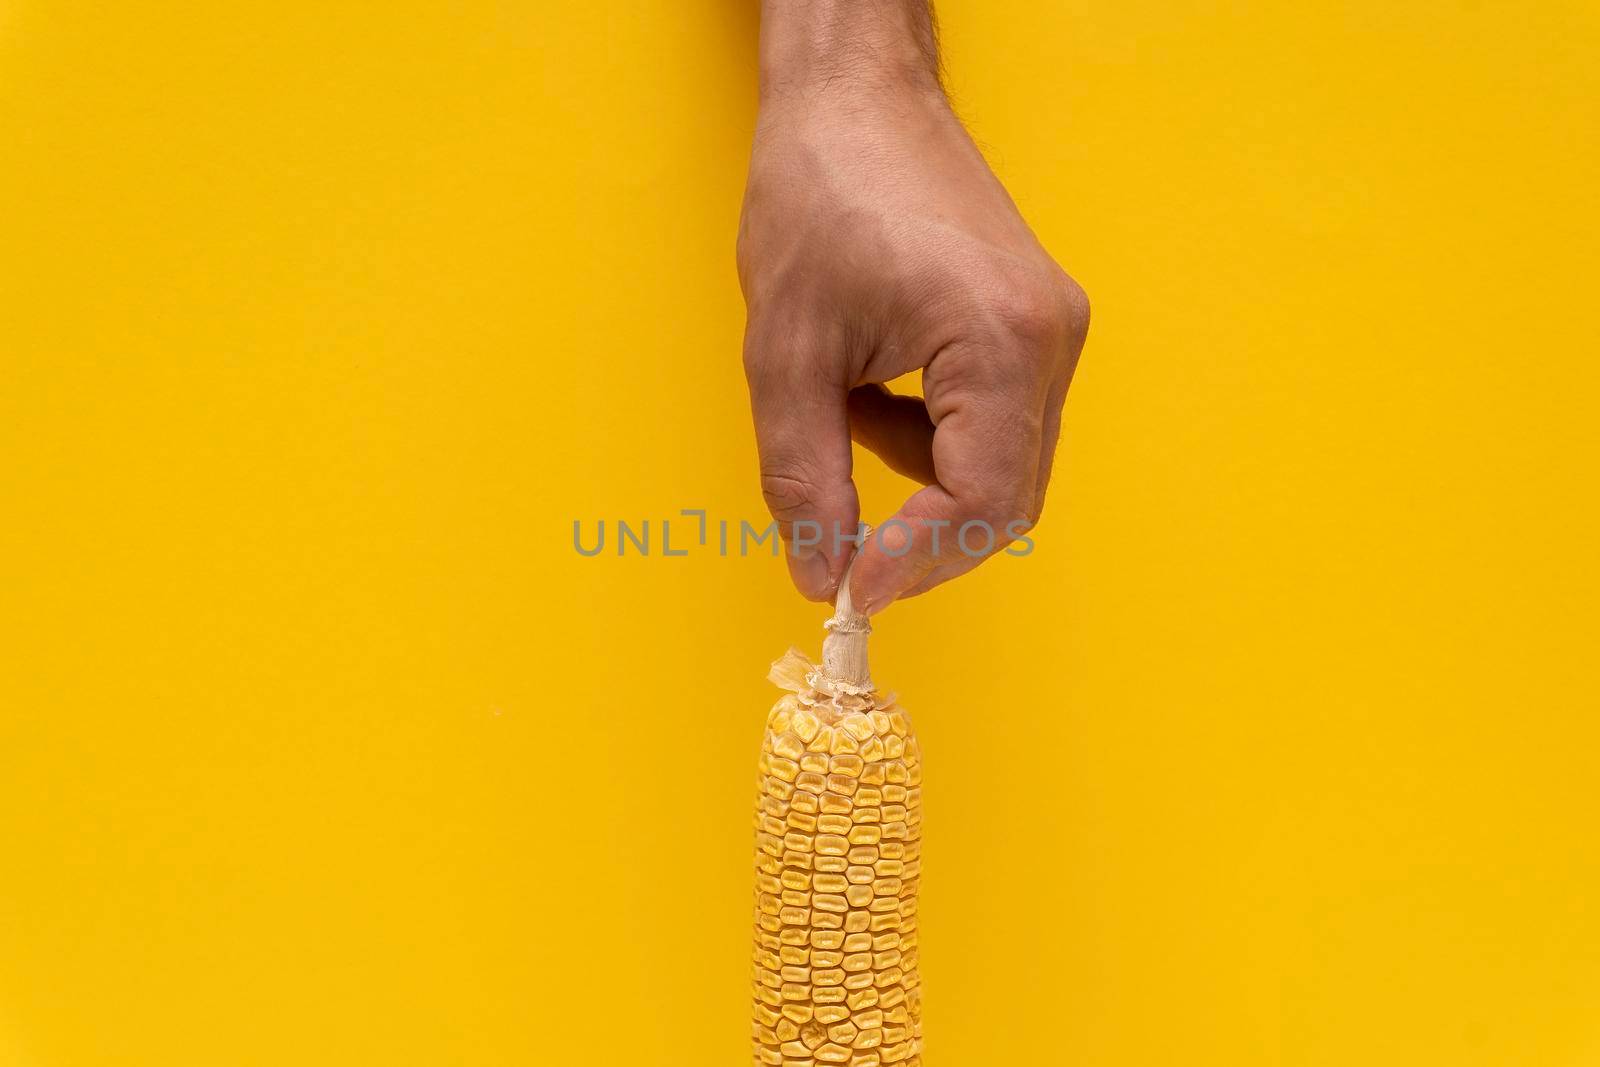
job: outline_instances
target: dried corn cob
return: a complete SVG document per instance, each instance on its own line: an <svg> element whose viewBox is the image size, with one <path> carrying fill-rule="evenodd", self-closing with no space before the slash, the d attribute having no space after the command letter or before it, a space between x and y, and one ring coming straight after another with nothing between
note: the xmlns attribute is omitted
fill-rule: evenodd
<svg viewBox="0 0 1600 1067"><path fill-rule="evenodd" d="M917 962L917 892L920 870L920 758L906 713L871 684L866 659L867 620L850 612L847 584L829 628L820 670L795 649L774 664L769 679L788 691L769 713L758 778L754 979L754 1063L778 1067L921 1065L920 989Z"/></svg>

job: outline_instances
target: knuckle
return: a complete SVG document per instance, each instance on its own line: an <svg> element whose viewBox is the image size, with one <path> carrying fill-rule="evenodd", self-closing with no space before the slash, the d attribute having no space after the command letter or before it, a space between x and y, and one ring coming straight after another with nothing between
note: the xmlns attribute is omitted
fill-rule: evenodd
<svg viewBox="0 0 1600 1067"><path fill-rule="evenodd" d="M1060 277L1060 289L1067 334L1076 347L1081 347L1088 331L1090 321L1091 307L1088 295L1079 283L1063 271Z"/></svg>
<svg viewBox="0 0 1600 1067"><path fill-rule="evenodd" d="M1010 283L995 296L996 310L1008 332L1031 347L1047 348L1053 346L1060 334L1063 326L1061 301L1050 286L1031 281Z"/></svg>
<svg viewBox="0 0 1600 1067"><path fill-rule="evenodd" d="M993 530L997 539L1008 536L1008 531L1018 524L1032 525L1037 519L1033 514L1035 503L1032 494L995 492L974 501L971 510L971 519L980 521Z"/></svg>
<svg viewBox="0 0 1600 1067"><path fill-rule="evenodd" d="M1008 540L1013 536L1015 531L1029 529L1038 522L1039 505L1030 493L1028 499L1014 499L996 519L996 530Z"/></svg>
<svg viewBox="0 0 1600 1067"><path fill-rule="evenodd" d="M820 328L803 314L790 309L765 308L752 304L747 316L743 348L743 366L747 381L752 389L765 388L781 394L791 394L802 389L816 389L821 382L833 380L840 370L826 354L838 347Z"/></svg>
<svg viewBox="0 0 1600 1067"><path fill-rule="evenodd" d="M748 381L753 385L759 384L771 374L773 360L772 329L767 317L752 308L747 317L742 353L744 370Z"/></svg>
<svg viewBox="0 0 1600 1067"><path fill-rule="evenodd" d="M780 470L765 464L761 472L760 481L763 498L771 514L780 521L789 522L805 517L814 510L818 495L817 487L813 482L787 468Z"/></svg>
<svg viewBox="0 0 1600 1067"><path fill-rule="evenodd" d="M1058 268L1052 266L1049 276L1012 279L993 296L995 310L1009 334L1029 349L1052 353L1066 345L1080 345L1087 331L1089 318L1088 296L1077 282Z"/></svg>
<svg viewBox="0 0 1600 1067"><path fill-rule="evenodd" d="M762 357L762 349L747 337L742 354L742 364L747 383L754 388L762 383L764 372L764 361Z"/></svg>

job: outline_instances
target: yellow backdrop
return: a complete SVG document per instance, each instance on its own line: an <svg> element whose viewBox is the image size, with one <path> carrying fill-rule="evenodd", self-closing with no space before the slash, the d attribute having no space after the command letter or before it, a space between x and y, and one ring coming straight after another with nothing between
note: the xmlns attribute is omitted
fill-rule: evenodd
<svg viewBox="0 0 1600 1067"><path fill-rule="evenodd" d="M767 663L792 642L816 651L824 611L793 596L780 562L698 549L683 518L662 558L659 521L689 507L734 520L762 515L740 367L733 238L754 106L752 5L723 2L102 4L9 0L0 10L0 1066L746 1064L751 805ZM876 672L917 716L928 760L923 951L930 1065L1600 1065L1600 703L1597 699L1596 316L1600 15L1591 3L1177 4L944 0L946 54L958 105L1045 242L1090 291L1096 312L1037 549L884 615L874 639ZM652 521L652 557L576 554L572 522ZM908 487L861 458L866 517L884 517Z"/></svg>

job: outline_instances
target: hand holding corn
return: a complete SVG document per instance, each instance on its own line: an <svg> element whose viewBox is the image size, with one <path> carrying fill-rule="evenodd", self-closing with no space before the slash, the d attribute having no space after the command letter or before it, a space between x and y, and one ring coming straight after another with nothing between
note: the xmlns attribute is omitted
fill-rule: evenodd
<svg viewBox="0 0 1600 1067"><path fill-rule="evenodd" d="M969 570L1038 520L1048 483L1065 397L1088 326L1085 294L1044 251L950 109L940 88L933 22L926 1L762 0L760 111L740 229L738 261L748 312L744 357L757 431L764 497L792 546L799 523L823 533L814 549L786 554L799 591L813 599L833 599L852 548L832 533L854 534L860 510L851 475L852 436L897 471L924 483L866 545L853 577L855 602L866 615ZM954 551L953 532L977 519L996 535L985 552ZM921 369L926 400L890 394L881 383Z"/></svg>

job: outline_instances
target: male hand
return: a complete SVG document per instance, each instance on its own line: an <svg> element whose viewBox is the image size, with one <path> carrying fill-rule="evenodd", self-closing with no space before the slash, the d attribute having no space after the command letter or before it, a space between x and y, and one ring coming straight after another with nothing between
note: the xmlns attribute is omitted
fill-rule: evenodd
<svg viewBox="0 0 1600 1067"><path fill-rule="evenodd" d="M868 29L844 34L838 24L860 14L837 14L823 42L783 0L772 0L763 27L763 93L738 241L738 268L748 310L744 359L753 405L764 497L790 543L815 546L787 553L795 584L810 599L832 599L853 546L833 533L854 534L860 510L851 475L852 437L898 472L924 483L863 547L851 581L855 606L870 613L964 573L1035 524L1042 510L1065 397L1089 322L1086 296L1041 247L945 100L930 63L931 27L919 35L917 0L895 0L899 15L875 40ZM925 398L892 395L881 383L921 368Z"/></svg>

